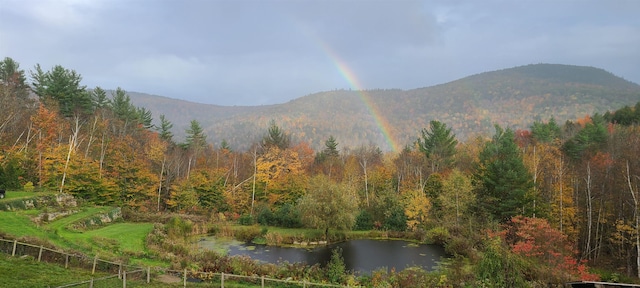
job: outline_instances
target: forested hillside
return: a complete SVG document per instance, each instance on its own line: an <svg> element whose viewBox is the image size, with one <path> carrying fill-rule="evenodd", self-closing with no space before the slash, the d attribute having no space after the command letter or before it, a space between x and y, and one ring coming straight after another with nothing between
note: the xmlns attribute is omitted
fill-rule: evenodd
<svg viewBox="0 0 640 288"><path fill-rule="evenodd" d="M112 92L83 86L79 73L57 65L49 70L37 66L29 76L9 57L0 62L0 102L5 113L0 115L0 188L66 192L88 203L123 207L124 212L150 213L149 220L170 213L184 216L195 214L215 221L315 229L328 240L331 230L369 230L383 237L401 237L441 244L451 256L437 272L416 270L381 272L360 282L359 278L335 277L331 281L343 284L400 287L538 287L562 284L569 280L640 281L640 107L640 102L622 106L637 96L637 86L594 68L562 67L567 73L542 64L478 75L445 85L408 91L368 91L369 96L390 123L403 123L416 141L397 152L387 151L373 142L347 148L354 134L357 141L381 136L370 129L371 116L361 104L358 91L337 91L304 97L286 104L257 108L247 115L239 113L217 123L230 130L244 128L233 141L242 141L249 149L234 149L220 135L207 133L200 121L190 120L183 140L173 137L171 119L133 104L129 94L120 88ZM560 121L563 105L576 113L618 103L622 105L612 110ZM460 123L473 123L479 132L494 123L487 137L460 137ZM332 116L324 119L324 133L345 132L325 137L303 123L314 123L323 112ZM463 114L467 108L481 116ZM533 121L525 126L527 112ZM524 129L511 129L518 122ZM322 107L332 107L331 114ZM260 237L276 237L266 233Z"/></svg>
<svg viewBox="0 0 640 288"><path fill-rule="evenodd" d="M309 142L314 149L322 148L324 139L332 135L340 138L343 145L351 148L374 143L386 151L391 149L380 127L385 125L393 141L401 147L417 140L419 130L435 119L448 123L461 140L478 135L489 136L493 131L493 125L497 124L514 129L526 129L536 120L547 120L553 117L559 123L633 104L640 100L640 86L600 69L591 67L545 64L535 64L479 74L448 83L431 87L409 90L381 90L359 91L340 90L317 93L299 98L283 104L253 107L228 107L198 104L135 93L131 93L132 103L149 109L156 115L163 114L175 124L173 132L182 140L191 119L199 121L211 142L218 145L224 140L235 149L246 149L259 133L266 129L270 120L274 120L290 132L294 140Z"/></svg>

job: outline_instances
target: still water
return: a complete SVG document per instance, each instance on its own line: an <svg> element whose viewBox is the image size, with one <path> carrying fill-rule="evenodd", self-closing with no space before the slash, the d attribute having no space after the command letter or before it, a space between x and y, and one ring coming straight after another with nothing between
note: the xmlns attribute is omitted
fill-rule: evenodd
<svg viewBox="0 0 640 288"><path fill-rule="evenodd" d="M253 259L271 263L286 262L303 262L309 265L319 264L323 266L329 262L332 250L338 247L342 248L342 254L347 270L362 274L369 274L373 271L383 268L401 270L410 266L419 266L427 270L434 270L437 266L440 259L447 256L442 246L432 245L416 244L400 240L383 240L359 239L309 249L303 248L282 247L259 245L244 244L237 242L227 245L225 249L230 256L245 255L249 256ZM203 249L212 249L217 240L213 237L204 237L198 242L198 246Z"/></svg>

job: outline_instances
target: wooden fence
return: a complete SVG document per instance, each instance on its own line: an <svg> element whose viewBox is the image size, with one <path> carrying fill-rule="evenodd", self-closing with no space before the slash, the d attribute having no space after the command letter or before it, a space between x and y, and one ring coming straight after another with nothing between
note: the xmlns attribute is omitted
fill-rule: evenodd
<svg viewBox="0 0 640 288"><path fill-rule="evenodd" d="M30 256L39 262L45 262L58 264L67 268L80 268L91 270L94 275L96 271L109 273L113 275L62 285L57 288L76 287L92 287L95 281L112 281L108 283L122 283L122 287L126 288L127 280L140 280L150 284L151 276L151 267L142 267L113 262L93 257L88 257L84 255L72 254L47 248L42 246L19 242L15 240L0 239L0 252L14 256ZM223 273L201 272L169 270L162 268L153 268L153 273L173 275L182 281L184 287L201 287L205 284L214 284L219 283L219 287L224 287L225 281L249 283L256 286L269 287L269 284L296 287L355 287L331 284L302 281L275 279L262 276L246 276ZM109 284L115 288L121 284ZM200 279L209 279L204 281Z"/></svg>

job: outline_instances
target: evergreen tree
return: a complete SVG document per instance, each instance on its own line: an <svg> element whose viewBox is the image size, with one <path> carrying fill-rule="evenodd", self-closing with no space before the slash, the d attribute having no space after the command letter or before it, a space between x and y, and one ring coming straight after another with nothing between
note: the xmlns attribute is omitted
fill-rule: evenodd
<svg viewBox="0 0 640 288"><path fill-rule="evenodd" d="M171 142L173 141L173 134L171 131L172 127L173 129L173 124L169 121L166 118L164 114L160 115L160 126L158 127L160 138L164 140L164 141Z"/></svg>
<svg viewBox="0 0 640 288"><path fill-rule="evenodd" d="M338 144L334 136L332 135L331 135L328 140L325 141L325 148L323 152L326 157L337 157L339 156L339 152L337 148Z"/></svg>
<svg viewBox="0 0 640 288"><path fill-rule="evenodd" d="M430 122L430 130L424 129L421 132L421 137L417 141L420 151L423 152L431 164L432 172L436 172L441 171L452 165L454 161L455 149L458 142L455 138L455 135L451 131L444 123L434 120Z"/></svg>
<svg viewBox="0 0 640 288"><path fill-rule="evenodd" d="M277 126L274 120L271 120L269 126L267 135L264 136L261 142L261 147L265 152L269 148L275 146L282 150L289 148L290 144L290 136L284 132L281 128Z"/></svg>
<svg viewBox="0 0 640 288"><path fill-rule="evenodd" d="M491 141L486 144L480 155L480 166L474 176L478 185L477 198L481 207L493 217L501 222L506 222L513 216L521 214L526 200L525 196L528 190L533 187L532 177L523 162L522 156L514 139L515 135L511 129L503 130L500 126L495 125L496 132Z"/></svg>
<svg viewBox="0 0 640 288"><path fill-rule="evenodd" d="M570 157L575 160L579 159L586 153L592 153L600 149L607 141L607 131L605 124L604 117L596 113L591 119L591 121L585 124L583 128L576 133L575 136L564 143L563 148L564 152Z"/></svg>
<svg viewBox="0 0 640 288"><path fill-rule="evenodd" d="M91 91L92 100L97 108L104 108L108 107L109 103L109 99L107 98L106 91L101 88L101 87L97 86Z"/></svg>
<svg viewBox="0 0 640 288"><path fill-rule="evenodd" d="M192 120L190 123L190 127L186 131L186 147L198 151L202 149L206 146L206 136L203 132L203 129L200 124L197 120Z"/></svg>
<svg viewBox="0 0 640 288"><path fill-rule="evenodd" d="M31 73L33 80L32 84L34 92L42 99L50 99L58 104L61 114L67 117L79 114L91 114L95 108L91 93L86 91L86 86L80 85L82 77L73 70L66 69L59 65L54 66L50 71L44 72L38 63L35 68L35 72Z"/></svg>
<svg viewBox="0 0 640 288"><path fill-rule="evenodd" d="M543 123L536 120L531 127L531 133L534 140L540 143L547 143L551 142L556 139L558 139L561 135L561 129L556 123L554 118L551 118L547 123Z"/></svg>

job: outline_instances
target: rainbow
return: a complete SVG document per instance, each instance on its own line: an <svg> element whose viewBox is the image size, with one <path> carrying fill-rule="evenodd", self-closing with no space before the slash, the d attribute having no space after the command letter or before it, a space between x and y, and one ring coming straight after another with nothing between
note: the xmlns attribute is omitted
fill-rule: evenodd
<svg viewBox="0 0 640 288"><path fill-rule="evenodd" d="M381 114L378 107L373 102L370 95L366 91L350 67L323 41L316 41L323 50L325 54L329 57L338 70L341 75L348 83L353 90L357 91L366 108L373 117L376 124L379 128L385 139L385 140L393 152L397 152L399 147L397 142L391 133L391 126L386 119Z"/></svg>

